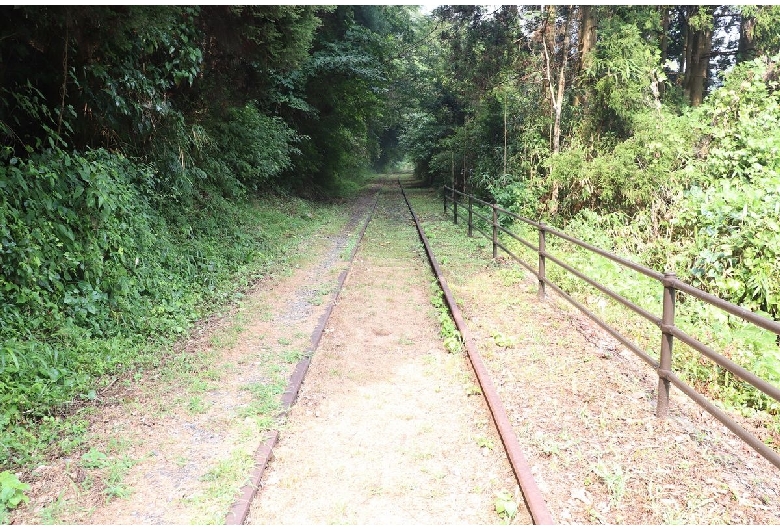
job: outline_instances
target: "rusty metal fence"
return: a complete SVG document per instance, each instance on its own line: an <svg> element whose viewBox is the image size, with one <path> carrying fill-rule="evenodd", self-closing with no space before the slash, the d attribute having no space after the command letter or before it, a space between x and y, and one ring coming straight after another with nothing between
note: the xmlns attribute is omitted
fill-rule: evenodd
<svg viewBox="0 0 780 530"><path fill-rule="evenodd" d="M543 223L528 219L445 185L444 190L444 211L447 212L448 198L452 205L454 223L458 224L458 209L461 197L467 200L466 209L468 217L467 225L469 237L476 230L492 242L493 259L498 256L498 248L504 251L538 278L538 297L544 300L548 286L576 307L627 348L656 370L658 375L657 416L664 417L668 414L670 385L675 386L778 468L780 468L780 455L746 430L715 404L679 378L672 369L672 358L674 337L686 344L735 376L780 403L780 389L729 359L687 333L675 326L675 304L677 291L682 292L727 312L770 332L780 335L780 323L769 319L705 292L677 279L674 273L661 273L625 259L575 238ZM546 250L547 238L552 235L637 272L658 282L663 289L661 317L657 316L585 275ZM548 261L562 268L658 327L661 332L661 346L658 360L654 359L629 339L585 307L547 277L546 268ZM534 244L503 227L498 220L500 214L535 228L538 233L538 245ZM518 257L499 240L499 233L503 233L539 255L536 269ZM475 224L474 217L492 228L490 235ZM491 216L482 215L474 206L481 206L490 209Z"/></svg>

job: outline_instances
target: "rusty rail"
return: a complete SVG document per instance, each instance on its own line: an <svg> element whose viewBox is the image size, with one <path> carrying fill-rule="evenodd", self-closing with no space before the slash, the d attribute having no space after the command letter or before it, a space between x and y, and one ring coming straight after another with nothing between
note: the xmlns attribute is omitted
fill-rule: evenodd
<svg viewBox="0 0 780 530"><path fill-rule="evenodd" d="M537 277L539 282L538 295L543 301L548 286L584 313L602 328L655 369L658 375L657 416L663 418L668 414L670 385L675 386L775 466L780 469L780 455L749 432L703 395L681 380L672 370L673 341L675 337L732 374L775 400L780 401L780 389L730 360L675 326L675 309L676 293L680 291L716 307L768 331L780 335L780 323L764 317L678 280L673 272L662 273L635 263L573 237L543 223L528 219L445 185L445 214L448 191L455 211L460 197L468 198L469 236L474 228L487 238L492 239L494 259L499 248L503 250ZM659 318L640 306L615 293L612 289L595 281L546 250L546 239L550 234L635 271L662 284L662 314ZM546 267L548 260L611 298L658 327L661 332L661 347L657 361L547 278ZM537 247L500 225L497 219L499 213L538 229L539 242ZM498 233L504 233L538 254L538 269L534 268L511 252L499 240ZM471 223L474 216L492 225L492 237ZM492 210L492 220L473 210L475 202Z"/></svg>
<svg viewBox="0 0 780 530"><path fill-rule="evenodd" d="M529 465L523 454L507 412L490 377L472 336L466 325L459 308L435 257L422 227L411 205L399 180L398 184L414 221L420 238L425 248L432 269L442 290L453 319L461 334L469 358L498 431L527 506L535 524L554 524L552 518L532 473Z"/></svg>
<svg viewBox="0 0 780 530"><path fill-rule="evenodd" d="M286 416L296 400L314 354L324 333L325 327L336 304L359 246L377 207L381 192L377 192L373 202L363 223L359 230L355 244L347 260L348 264L341 272L338 278L336 287L332 296L324 311L320 316L317 326L311 335L311 345L302 358L296 365L288 381L288 385L281 397L281 410L280 417ZM278 441L280 434L276 429L270 431L258 447L254 455L255 464L247 482L242 488L238 497L234 502L226 515L224 525L243 525L248 516L253 499L260 486L261 478L272 455L272 450Z"/></svg>

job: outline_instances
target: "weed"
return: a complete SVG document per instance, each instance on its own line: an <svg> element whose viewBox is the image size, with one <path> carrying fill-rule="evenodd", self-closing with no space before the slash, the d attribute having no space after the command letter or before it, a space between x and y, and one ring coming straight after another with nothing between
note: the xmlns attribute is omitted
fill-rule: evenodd
<svg viewBox="0 0 780 530"><path fill-rule="evenodd" d="M477 445L481 448L485 448L490 451L494 450L494 445L493 441L488 438L484 436L481 435L476 438Z"/></svg>
<svg viewBox="0 0 780 530"><path fill-rule="evenodd" d="M535 440L540 449L546 456L559 455L561 448L559 444L555 440L540 433L537 433Z"/></svg>
<svg viewBox="0 0 780 530"><path fill-rule="evenodd" d="M517 513L518 509L518 504L514 497L509 493L505 491L496 493L495 508L496 512L505 524L509 524L513 520Z"/></svg>
<svg viewBox="0 0 780 530"><path fill-rule="evenodd" d="M202 398L197 396L190 397L190 400L188 406L188 410L192 413L197 414L201 414L206 412L210 408L210 404L205 402Z"/></svg>
<svg viewBox="0 0 780 530"><path fill-rule="evenodd" d="M23 502L28 502L29 498L23 492L29 490L30 486L20 481L17 476L9 471L2 471L0 474L0 523L7 524L7 511L16 507Z"/></svg>
<svg viewBox="0 0 780 530"><path fill-rule="evenodd" d="M433 306L436 308L438 319L440 323L440 334L443 339L443 343L446 349L451 353L459 353L462 349L462 337L450 315L449 311L444 301L443 293L439 287L438 282L434 281L431 284L431 288L434 292L430 299Z"/></svg>
<svg viewBox="0 0 780 530"><path fill-rule="evenodd" d="M112 438L107 441L107 450L110 452L120 452L124 451L133 445L133 443L130 439L124 438Z"/></svg>
<svg viewBox="0 0 780 530"><path fill-rule="evenodd" d="M252 399L250 403L241 409L240 414L244 417L256 416L260 418L268 418L274 415L278 412L280 405L280 395L284 390L284 383L278 379L275 383L270 384L258 383L253 383L245 386L241 389L249 391L252 395Z"/></svg>
<svg viewBox="0 0 780 530"><path fill-rule="evenodd" d="M610 504L614 506L620 503L626 491L626 485L629 475L623 471L619 463L615 463L611 471L608 468L606 464L602 462L598 462L593 468L593 472L597 475L606 486L610 495Z"/></svg>
<svg viewBox="0 0 780 530"><path fill-rule="evenodd" d="M467 396L480 395L482 394L481 388L479 386L470 382L464 385L464 386L466 393Z"/></svg>
<svg viewBox="0 0 780 530"><path fill-rule="evenodd" d="M282 360L287 363L296 363L306 357L307 353L300 350L289 350L282 353Z"/></svg>
<svg viewBox="0 0 780 530"><path fill-rule="evenodd" d="M133 490L126 485L121 483L116 484L109 484L104 488L103 492L107 497L126 498L130 496Z"/></svg>
<svg viewBox="0 0 780 530"><path fill-rule="evenodd" d="M67 507L67 503L62 493L60 493L55 501L42 508L39 513L41 525L59 525L64 524L63 519L63 513Z"/></svg>
<svg viewBox="0 0 780 530"><path fill-rule="evenodd" d="M206 392L216 388L214 383L195 378L189 386L190 391L198 393L202 392Z"/></svg>
<svg viewBox="0 0 780 530"><path fill-rule="evenodd" d="M243 450L236 450L225 460L219 462L199 479L204 483L204 488L195 496L185 501L189 504L193 504L195 513L200 513L191 524L217 524L221 523L228 508L251 471L254 461L251 454Z"/></svg>
<svg viewBox="0 0 780 530"><path fill-rule="evenodd" d="M107 467L108 463L108 456L102 452L93 447L86 453L81 456L81 463L84 468L91 469L101 469Z"/></svg>
<svg viewBox="0 0 780 530"><path fill-rule="evenodd" d="M123 482L124 478L129 470L135 465L135 461L126 456L112 458L93 447L87 453L83 454L80 460L81 464L85 469L104 470L104 477L103 481L105 485L102 493L109 497L115 497L124 498L130 495L131 491ZM81 485L87 489L91 488L93 481L92 477L88 477Z"/></svg>
<svg viewBox="0 0 780 530"><path fill-rule="evenodd" d="M492 336L497 346L503 348L513 348L517 346L518 341L516 337L507 335L503 333L499 332L495 332Z"/></svg>

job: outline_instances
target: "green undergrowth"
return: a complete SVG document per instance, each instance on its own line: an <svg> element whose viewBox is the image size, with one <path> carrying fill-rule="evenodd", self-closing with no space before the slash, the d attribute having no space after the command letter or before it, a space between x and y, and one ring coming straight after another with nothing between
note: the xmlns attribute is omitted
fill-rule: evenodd
<svg viewBox="0 0 780 530"><path fill-rule="evenodd" d="M683 293L677 293L675 325L775 386L780 386L780 351L776 342L777 336ZM761 415L765 426L773 433L773 439L763 440L776 447L780 428L780 405L750 385L745 383L677 339L674 344L673 368L684 380L725 408L749 417ZM663 288L660 283L552 235L547 236L547 251L589 277L657 316L661 316ZM628 338L652 358L658 359L662 334L656 326L548 260L547 277ZM466 237L468 212L464 205L459 206L459 226L454 226L451 206L445 218L440 196L436 195L436 205L417 200L413 201L418 214L430 220L426 232L442 262L457 261L459 270L452 270L451 274L465 278L475 270L473 259L483 262L490 258L491 243L474 229L474 239ZM603 230L604 219L590 219L585 216L567 225L566 232L595 246L615 252L622 257L638 263L653 261L649 248L620 245L615 241L638 241L624 232L641 229L638 225L616 221L612 230ZM502 243L536 271L539 254L505 234L500 234ZM512 223L508 216L499 219L503 226L535 246L539 243L537 229L516 221ZM492 231L491 226L474 215L474 224L488 234ZM673 270L682 269L682 262L676 262L670 251L668 261ZM490 210L484 207L479 210L483 216L490 217ZM620 230L624 238L614 238ZM688 276L683 273L680 279L689 280ZM499 256L507 256L500 249Z"/></svg>
<svg viewBox="0 0 780 530"><path fill-rule="evenodd" d="M196 320L241 299L241 290L264 275L290 264L301 238L334 220L339 208L286 196L227 199L203 186L199 198L185 205L171 201L161 211L159 198L141 192L143 180L153 178L152 169L105 150L74 153L53 150L23 161L12 158L0 170L0 423L0 468L5 469L34 464L46 450L64 450L58 444L75 425L60 414L75 405L96 400L109 377L129 370L160 366L174 341L186 335Z"/></svg>
<svg viewBox="0 0 780 530"><path fill-rule="evenodd" d="M463 343L461 334L452 318L442 290L435 279L431 284L431 288L432 294L430 299L431 303L435 309L440 325L440 334L443 340L445 348L451 353L459 353L462 351Z"/></svg>
<svg viewBox="0 0 780 530"><path fill-rule="evenodd" d="M683 293L677 293L675 313L675 325L728 358L776 386L780 386L780 351L776 342L777 336ZM753 387L737 379L728 372L678 340L674 344L673 369L699 391L719 401L724 406L747 416L763 411L776 417L780 411L780 404ZM553 236L548 238L547 249L552 253L587 276L657 316L661 317L663 288L661 283ZM633 341L653 358L658 359L662 334L657 327L564 270L548 261L548 277ZM594 235L592 228L586 225L569 225L567 232L601 248L617 251L620 256L638 263L644 263L643 256L617 249L602 235ZM688 280L684 274L681 279Z"/></svg>
<svg viewBox="0 0 780 530"><path fill-rule="evenodd" d="M776 386L780 386L780 354L775 335L683 293L677 293L675 325L725 356ZM780 433L780 423L777 419L780 404L728 372L678 340L674 344L673 369L685 380L699 391L718 401L722 406L750 417L760 411L774 417L767 422L769 429ZM553 235L547 235L546 248L550 253L609 289L660 318L662 311L662 284L608 259L588 251ZM659 357L661 334L659 328L547 259L547 277L655 359ZM622 257L637 263L647 263L648 257L644 252L632 252L629 247L616 245L615 231L599 230L598 223L584 217L567 225L566 232L599 248L615 252ZM536 269L538 261L538 254L506 234L501 234L500 239L515 255ZM522 223L503 219L501 224L536 247L538 243L538 229ZM620 230L640 230L637 225L618 223ZM670 252L668 262L679 266ZM490 234L490 226L483 223L483 230ZM624 234L626 240L637 241ZM461 218L465 219L465 213L462 207ZM686 274L680 278L687 281Z"/></svg>
<svg viewBox="0 0 780 530"><path fill-rule="evenodd" d="M406 194L422 225L429 243L433 246L436 257L442 267L456 263L457 267L451 268L447 271L456 277L467 276L477 269L484 266L484 260L480 258L480 254L484 254L483 245L476 239L464 240L459 228L447 222L437 201L437 196L429 190L407 189ZM452 353L461 352L463 347L462 337L453 320L442 290L435 279L431 284L431 303L435 309L440 325L440 334L448 351Z"/></svg>

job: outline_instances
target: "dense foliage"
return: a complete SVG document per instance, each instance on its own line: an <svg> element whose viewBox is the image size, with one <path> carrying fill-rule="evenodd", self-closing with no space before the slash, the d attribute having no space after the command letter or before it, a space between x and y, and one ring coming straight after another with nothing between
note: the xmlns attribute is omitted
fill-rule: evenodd
<svg viewBox="0 0 780 530"><path fill-rule="evenodd" d="M159 361L168 343L187 331L195 320L230 298L237 287L282 258L302 227L324 221L316 205L304 203L290 194L316 199L345 192L367 167L398 159L391 120L382 118L390 107L385 94L396 73L391 58L410 36L412 8L373 6L287 6L7 6L0 8L0 266L0 467L25 463L67 427L58 414L69 402L95 400L106 375Z"/></svg>
<svg viewBox="0 0 780 530"><path fill-rule="evenodd" d="M408 69L410 81L429 88L416 92L401 140L418 174L432 181L450 183L533 218L541 218L598 245L657 269L674 271L682 279L733 302L776 319L780 318L780 235L780 180L778 84L780 10L773 6L440 6L433 14L422 51ZM729 319L692 304L681 309L693 329L706 330L706 341L776 385L780 385L780 356L775 335L750 331L734 319ZM729 405L779 412L777 404L680 349L679 361L686 376ZM626 287L627 296L645 304L657 304L659 290L653 285L640 285L593 256L577 257L572 247L563 251L593 277L617 288ZM597 295L563 275L557 279L592 300Z"/></svg>

